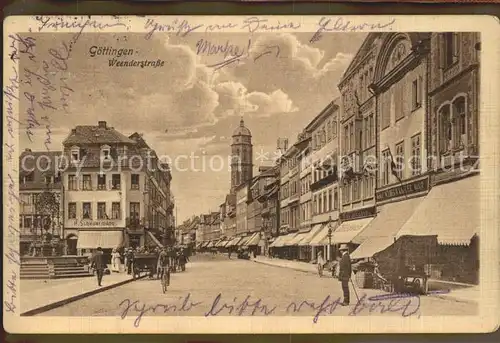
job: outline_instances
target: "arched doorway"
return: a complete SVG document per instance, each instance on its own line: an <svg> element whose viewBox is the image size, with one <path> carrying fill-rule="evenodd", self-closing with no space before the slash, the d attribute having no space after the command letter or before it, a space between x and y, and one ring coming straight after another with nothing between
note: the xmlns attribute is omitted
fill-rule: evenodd
<svg viewBox="0 0 500 343"><path fill-rule="evenodd" d="M77 242L78 238L76 235L72 234L71 234L66 237L67 252L66 250L66 254L69 255L77 255Z"/></svg>

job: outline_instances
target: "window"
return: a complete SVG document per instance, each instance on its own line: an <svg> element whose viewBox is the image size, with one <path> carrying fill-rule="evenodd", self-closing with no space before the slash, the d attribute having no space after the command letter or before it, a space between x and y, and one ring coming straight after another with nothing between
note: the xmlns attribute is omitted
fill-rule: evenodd
<svg viewBox="0 0 500 343"><path fill-rule="evenodd" d="M71 202L69 203L68 204L68 218L71 219L76 219L76 204L75 202Z"/></svg>
<svg viewBox="0 0 500 343"><path fill-rule="evenodd" d="M350 141L349 152L353 151L355 148L355 142L354 127L353 123L350 123L349 127L350 135Z"/></svg>
<svg viewBox="0 0 500 343"><path fill-rule="evenodd" d="M384 186L389 184L390 164L391 162L390 153L388 149L382 152L382 160L381 167L382 165L381 176L381 185Z"/></svg>
<svg viewBox="0 0 500 343"><path fill-rule="evenodd" d="M97 185L98 190L106 190L106 175L104 174L98 174L97 179Z"/></svg>
<svg viewBox="0 0 500 343"><path fill-rule="evenodd" d="M452 138L452 131L451 120L450 105L444 105L439 112L439 118L440 150L441 153L445 153L451 150Z"/></svg>
<svg viewBox="0 0 500 343"><path fill-rule="evenodd" d="M138 202L131 202L130 205L130 218L133 219L139 219L140 213L140 203Z"/></svg>
<svg viewBox="0 0 500 343"><path fill-rule="evenodd" d="M347 124L344 128L344 147L343 145L344 154L347 154L349 151L349 127Z"/></svg>
<svg viewBox="0 0 500 343"><path fill-rule="evenodd" d="M112 205L112 219L120 219L121 217L120 203L118 202L113 202Z"/></svg>
<svg viewBox="0 0 500 343"><path fill-rule="evenodd" d="M381 128L382 130L390 126L391 114L391 92L387 92L381 95Z"/></svg>
<svg viewBox="0 0 500 343"><path fill-rule="evenodd" d="M71 160L72 162L76 162L80 161L80 149L77 147L73 147L71 150Z"/></svg>
<svg viewBox="0 0 500 343"><path fill-rule="evenodd" d="M120 174L113 174L112 177L112 189L117 190L121 189L121 178Z"/></svg>
<svg viewBox="0 0 500 343"><path fill-rule="evenodd" d="M86 219L91 219L92 217L91 203L89 202L84 202L83 205L83 218Z"/></svg>
<svg viewBox="0 0 500 343"><path fill-rule="evenodd" d="M318 204L317 200L317 196L315 195L313 199L313 214L317 214L318 213L317 208Z"/></svg>
<svg viewBox="0 0 500 343"><path fill-rule="evenodd" d="M328 211L328 207L327 192L323 192L323 213L324 213Z"/></svg>
<svg viewBox="0 0 500 343"><path fill-rule="evenodd" d="M322 197L320 194L318 197L318 213L322 213L323 208L322 203L323 198Z"/></svg>
<svg viewBox="0 0 500 343"><path fill-rule="evenodd" d="M338 196L338 189L336 188L334 189L333 202L333 208L334 210L338 210L339 206L338 201L339 201Z"/></svg>
<svg viewBox="0 0 500 343"><path fill-rule="evenodd" d="M333 137L331 138L336 138L337 134L337 118L335 117L333 118L332 127L332 135Z"/></svg>
<svg viewBox="0 0 500 343"><path fill-rule="evenodd" d="M401 180L404 178L405 159L404 152L404 142L402 142L396 145L396 155L395 159L396 169L396 174L398 179Z"/></svg>
<svg viewBox="0 0 500 343"><path fill-rule="evenodd" d="M420 134L417 134L411 138L412 152L412 176L419 175L421 172L421 157Z"/></svg>
<svg viewBox="0 0 500 343"><path fill-rule="evenodd" d="M369 136L368 134L369 140L369 146L371 146L373 145L375 140L374 138L375 132L374 119L374 115L372 114L370 114L369 119Z"/></svg>
<svg viewBox="0 0 500 343"><path fill-rule="evenodd" d="M365 149L369 147L370 146L369 141L369 119L368 117L363 120L364 138L362 142L362 148Z"/></svg>
<svg viewBox="0 0 500 343"><path fill-rule="evenodd" d="M77 190L78 188L76 175L68 175L68 189L71 190Z"/></svg>
<svg viewBox="0 0 500 343"><path fill-rule="evenodd" d="M333 210L333 194L332 189L329 189L328 192L329 202L329 206L328 210L331 211Z"/></svg>
<svg viewBox="0 0 500 343"><path fill-rule="evenodd" d="M101 148L101 158L104 160L110 160L111 158L111 147L107 145L103 145Z"/></svg>
<svg viewBox="0 0 500 343"><path fill-rule="evenodd" d="M458 33L449 32L443 34L444 42L443 48L444 48L443 54L441 58L443 59L442 63L444 68L448 68L457 62L458 62L459 50L459 38Z"/></svg>
<svg viewBox="0 0 500 343"><path fill-rule="evenodd" d="M23 227L26 228L31 228L32 226L32 217L30 216L24 216L23 225L24 223Z"/></svg>
<svg viewBox="0 0 500 343"><path fill-rule="evenodd" d="M132 174L131 177L131 189L135 189L138 190L139 188L139 174Z"/></svg>
<svg viewBox="0 0 500 343"><path fill-rule="evenodd" d="M422 104L422 93L421 89L422 85L422 77L419 76L418 78L413 81L412 86L412 110L414 110L420 108Z"/></svg>
<svg viewBox="0 0 500 343"><path fill-rule="evenodd" d="M52 182L52 176L45 176L44 179L45 184L51 184Z"/></svg>
<svg viewBox="0 0 500 343"><path fill-rule="evenodd" d="M358 180L354 180L352 183L353 202L359 200L359 193L358 184Z"/></svg>
<svg viewBox="0 0 500 343"><path fill-rule="evenodd" d="M347 200L348 204L351 200L351 183L349 183L346 188L347 188L346 192Z"/></svg>
<svg viewBox="0 0 500 343"><path fill-rule="evenodd" d="M405 91L405 83L399 83L394 86L394 100L395 116L395 120L397 121L405 117L404 107L403 105L405 101L404 97Z"/></svg>
<svg viewBox="0 0 500 343"><path fill-rule="evenodd" d="M106 213L106 203L104 202L98 202L97 205L97 219L108 219L108 217Z"/></svg>
<svg viewBox="0 0 500 343"><path fill-rule="evenodd" d="M91 175L87 174L85 174L81 177L83 177L82 185L82 189L85 190L92 190L91 179Z"/></svg>
<svg viewBox="0 0 500 343"><path fill-rule="evenodd" d="M466 143L466 124L465 97L460 97L454 101L453 106L453 115L454 147L456 148L461 148L465 147Z"/></svg>

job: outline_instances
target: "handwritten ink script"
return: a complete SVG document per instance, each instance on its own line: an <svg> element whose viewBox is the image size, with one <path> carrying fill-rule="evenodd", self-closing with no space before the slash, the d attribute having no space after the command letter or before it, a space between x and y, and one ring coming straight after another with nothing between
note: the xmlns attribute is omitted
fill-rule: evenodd
<svg viewBox="0 0 500 343"><path fill-rule="evenodd" d="M380 22L375 22L371 23L367 22L356 23L346 19L344 17L332 18L322 17L317 24L318 28L310 40L310 44L319 41L322 37L322 33L327 32L356 32L374 30L381 30L379 29L389 30L391 29L396 20L394 19L388 21Z"/></svg>
<svg viewBox="0 0 500 343"><path fill-rule="evenodd" d="M157 32L170 33L180 37L184 37L195 32L223 32L234 29L242 30L249 33L270 32L278 32L282 31L287 32L297 30L301 28L301 22L289 20L282 21L275 19L266 19L253 16L254 17L246 17L237 22L228 22L217 24L195 24L191 23L186 19L174 19L167 22L159 22L154 19L147 19L144 25L144 29L148 30L145 39L149 40Z"/></svg>
<svg viewBox="0 0 500 343"><path fill-rule="evenodd" d="M334 314L338 309L343 308L341 298L334 298L328 295L321 301L317 302L305 300L301 301L293 301L283 306L267 303L262 298L253 298L249 295L242 297L228 297L220 293L210 302L195 301L193 294L189 293L170 303L149 305L137 300L124 299L119 305L122 320L130 316L135 316L134 326L139 327L142 319L149 314L174 314L194 312L201 313L206 317L221 316L251 316L262 315L266 316L279 315L278 312L288 315L313 312L313 322L317 323L321 316ZM420 305L420 299L419 295L397 294L387 294L369 297L365 294L362 294L357 302L346 308L345 315L352 316L376 314L395 313L405 318L419 313Z"/></svg>
<svg viewBox="0 0 500 343"><path fill-rule="evenodd" d="M218 56L222 57L222 61L208 65L208 67L213 68L217 70L232 64L236 64L249 59L255 62L265 56L269 55L278 58L280 54L280 47L277 45L267 45L260 47L256 47L261 50L258 52L250 53L252 42L249 38L247 46L239 46L230 42L229 40L223 43L217 43L204 39L200 39L196 44L196 51L197 55L212 56Z"/></svg>

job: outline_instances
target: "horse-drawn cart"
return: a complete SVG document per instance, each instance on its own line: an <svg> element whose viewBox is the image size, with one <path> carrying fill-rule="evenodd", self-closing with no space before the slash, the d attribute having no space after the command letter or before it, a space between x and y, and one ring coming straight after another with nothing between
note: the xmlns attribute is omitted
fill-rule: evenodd
<svg viewBox="0 0 500 343"><path fill-rule="evenodd" d="M137 254L134 256L133 269L133 275L134 279L140 277L142 272L147 272L151 278L156 274L158 255L155 253L149 253L147 254Z"/></svg>

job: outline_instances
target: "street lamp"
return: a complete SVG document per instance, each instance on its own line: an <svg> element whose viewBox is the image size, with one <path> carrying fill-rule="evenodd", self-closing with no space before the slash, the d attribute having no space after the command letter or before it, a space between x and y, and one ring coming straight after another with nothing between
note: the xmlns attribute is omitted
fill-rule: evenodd
<svg viewBox="0 0 500 343"><path fill-rule="evenodd" d="M328 237L329 241L328 252L328 260L331 261L332 261L331 256L331 244L332 228L332 220L331 216L329 216L328 227Z"/></svg>

